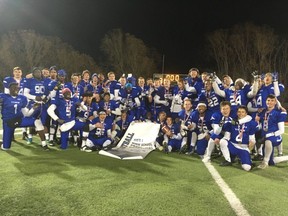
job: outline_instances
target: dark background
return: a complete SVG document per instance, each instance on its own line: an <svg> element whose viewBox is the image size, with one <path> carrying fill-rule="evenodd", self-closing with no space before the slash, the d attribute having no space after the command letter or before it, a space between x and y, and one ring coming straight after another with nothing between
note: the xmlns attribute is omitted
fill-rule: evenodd
<svg viewBox="0 0 288 216"><path fill-rule="evenodd" d="M173 1L155 0L0 0L0 34L19 29L33 29L37 32L44 35L57 36L78 50L92 56L97 62L101 57L100 46L101 40L108 31L115 28L119 28L143 40L147 46L156 48L160 54L165 55L165 72L185 73L192 67L206 68L210 66L205 51L205 35L217 29L224 28L230 28L236 24L251 22L257 25L267 25L273 28L276 34L283 35L288 34L288 2L280 0L274 1L239 1L217 0L213 1L203 0L197 2L184 0Z"/></svg>

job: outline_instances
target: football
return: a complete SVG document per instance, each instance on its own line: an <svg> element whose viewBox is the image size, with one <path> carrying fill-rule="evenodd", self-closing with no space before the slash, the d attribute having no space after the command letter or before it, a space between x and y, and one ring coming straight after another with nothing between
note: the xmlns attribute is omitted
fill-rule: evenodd
<svg viewBox="0 0 288 216"><path fill-rule="evenodd" d="M168 126L166 125L164 125L161 129L164 134L168 133L170 130Z"/></svg>

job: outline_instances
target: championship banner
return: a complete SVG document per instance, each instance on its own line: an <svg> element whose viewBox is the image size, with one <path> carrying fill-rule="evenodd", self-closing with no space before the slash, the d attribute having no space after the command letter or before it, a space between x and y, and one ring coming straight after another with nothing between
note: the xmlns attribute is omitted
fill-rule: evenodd
<svg viewBox="0 0 288 216"><path fill-rule="evenodd" d="M144 159L149 153L155 149L154 143L157 137L160 128L160 124L149 122L134 122L136 123L131 123L126 132L116 147L106 151L103 150L99 151L99 154L125 160L134 159Z"/></svg>

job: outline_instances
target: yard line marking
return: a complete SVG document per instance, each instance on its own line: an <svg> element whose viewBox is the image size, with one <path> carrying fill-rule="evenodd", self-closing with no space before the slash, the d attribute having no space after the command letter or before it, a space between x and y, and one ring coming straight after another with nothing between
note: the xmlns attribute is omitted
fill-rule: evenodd
<svg viewBox="0 0 288 216"><path fill-rule="evenodd" d="M224 194L224 195L237 216L248 216L250 215L246 209L244 207L240 201L235 194L228 185L222 178L218 172L215 168L211 163L204 163L210 173Z"/></svg>

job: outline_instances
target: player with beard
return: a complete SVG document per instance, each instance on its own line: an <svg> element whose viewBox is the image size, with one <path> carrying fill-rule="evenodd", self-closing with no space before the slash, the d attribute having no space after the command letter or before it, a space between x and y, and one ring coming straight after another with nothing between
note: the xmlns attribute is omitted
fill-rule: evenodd
<svg viewBox="0 0 288 216"><path fill-rule="evenodd" d="M222 98L218 95L217 95L212 87L212 83L211 80L207 80L205 81L204 82L204 90L206 91L202 91L198 98L199 101L202 101L206 103L208 107L206 108L209 110L213 112L218 112L220 109L220 103L222 100Z"/></svg>
<svg viewBox="0 0 288 216"><path fill-rule="evenodd" d="M41 117L41 120L43 124L45 124L47 116L47 106L45 106L45 104L48 100L49 91L45 88L44 82L42 76L42 71L38 68L36 67L32 69L32 73L33 77L31 78L26 79L26 81L24 85L24 96L28 97L29 102L28 104L28 108L31 108L35 103L39 103L40 105L36 111L34 113L35 118ZM32 143L32 138L31 127L29 131L27 143L30 144Z"/></svg>
<svg viewBox="0 0 288 216"><path fill-rule="evenodd" d="M65 88L63 90L62 88L62 93L63 97L61 98L54 98L51 100L51 104L48 109L48 113L53 120L58 122L59 126L60 126L61 136L60 142L61 142L60 148L63 149L67 149L68 145L68 141L69 133L70 130L78 130L83 129L82 140L82 146L81 150L85 147L87 138L88 137L89 129L88 123L80 121L76 118L76 108L79 107L83 110L87 110L87 107L85 106L83 100L81 103L80 100L76 97L72 97L72 94L70 90L71 89Z"/></svg>
<svg viewBox="0 0 288 216"><path fill-rule="evenodd" d="M12 138L16 127L35 127L38 133L41 140L41 144L44 150L50 150L46 144L44 133L44 128L40 118L30 117L34 114L35 110L39 104L35 103L33 107L29 110L27 107L28 102L26 97L22 95L18 95L19 89L18 83L10 83L9 88L9 94L1 93L0 97L2 104L2 109L1 111L3 123L3 143L1 146L2 150L6 150L10 149L11 145Z"/></svg>
<svg viewBox="0 0 288 216"><path fill-rule="evenodd" d="M210 139L210 135L209 133L212 128L211 123L211 118L212 112L208 110L207 109L207 105L203 102L199 102L195 111L192 112L191 116L192 126L192 130L195 130L197 137L196 148L197 146L197 153L202 159L208 144L208 140Z"/></svg>

